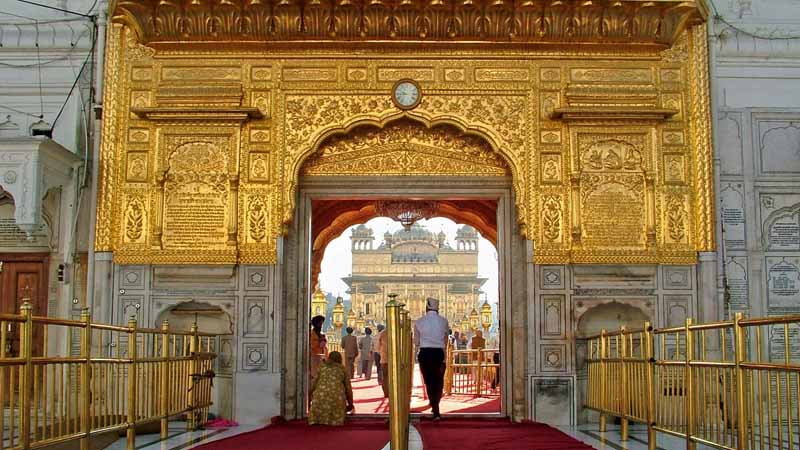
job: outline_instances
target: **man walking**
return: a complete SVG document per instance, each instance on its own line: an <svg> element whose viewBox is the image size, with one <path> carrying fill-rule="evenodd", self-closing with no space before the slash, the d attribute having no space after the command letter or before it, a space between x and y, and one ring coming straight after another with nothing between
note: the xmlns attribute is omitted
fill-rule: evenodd
<svg viewBox="0 0 800 450"><path fill-rule="evenodd" d="M354 375L355 364L355 360L358 355L358 346L356 337L352 334L354 330L352 327L346 327L346 336L342 337L341 344L345 354L345 358L346 368L349 378L352 379Z"/></svg>
<svg viewBox="0 0 800 450"><path fill-rule="evenodd" d="M368 326L365 330L365 336L361 338L358 345L359 349L360 357L361 370L365 380L371 380L373 359L372 344L372 337L371 339L372 330Z"/></svg>
<svg viewBox="0 0 800 450"><path fill-rule="evenodd" d="M428 297L426 301L426 312L424 316L416 320L414 327L414 336L415 346L419 348L418 361L422 374L433 415L433 421L441 420L439 405L443 391L445 368L445 351L448 340L448 325L447 320L438 314L439 300Z"/></svg>

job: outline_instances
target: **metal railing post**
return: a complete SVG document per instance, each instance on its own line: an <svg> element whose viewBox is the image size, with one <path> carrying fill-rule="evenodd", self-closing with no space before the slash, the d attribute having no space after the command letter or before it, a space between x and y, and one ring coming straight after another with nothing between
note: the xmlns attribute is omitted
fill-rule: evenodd
<svg viewBox="0 0 800 450"><path fill-rule="evenodd" d="M734 314L734 329L735 363L736 389L737 429L737 438L736 449L741 450L746 449L747 435L747 425L745 400L745 382L744 371L741 365L745 360L746 352L744 330L740 324L743 317L741 311ZM789 345L788 340L784 342L785 347ZM787 396L788 402L791 396ZM789 427L791 430L791 423Z"/></svg>
<svg viewBox="0 0 800 450"><path fill-rule="evenodd" d="M600 370L600 380L599 384L600 394L600 406L601 408L599 420L599 432L605 432L607 428L607 418L605 413L608 409L609 406L608 395L609 390L606 381L606 365L605 361L607 348L607 330L601 329L600 346L599 362Z"/></svg>
<svg viewBox="0 0 800 450"><path fill-rule="evenodd" d="M170 379L169 328L169 322L165 319L162 324L161 357L161 385L160 408L161 417L160 426L160 437L165 440L168 435L169 403L170 395L169 389Z"/></svg>
<svg viewBox="0 0 800 450"><path fill-rule="evenodd" d="M128 376L127 432L126 435L127 439L126 450L135 450L137 402L137 387L138 377L136 361L137 363L137 321L135 317L131 317L128 322L128 357L129 361Z"/></svg>
<svg viewBox="0 0 800 450"><path fill-rule="evenodd" d="M21 402L20 409L21 423L19 432L20 434L20 444L22 449L26 450L30 448L31 416L31 406L32 370L33 366L32 361L33 321L32 323L32 305L26 298L21 307L21 313L25 320L22 324L22 328L20 332L20 354L24 360L21 383ZM13 389L10 395L14 395Z"/></svg>
<svg viewBox="0 0 800 450"><path fill-rule="evenodd" d="M91 418L90 419L91 395L91 370L91 317L88 308L83 308L81 314L81 320L84 324L84 328L81 329L81 348L80 385L81 407L81 430L82 436L80 442L80 450L89 450L90 444Z"/></svg>
<svg viewBox="0 0 800 450"><path fill-rule="evenodd" d="M197 429L197 423L195 411L197 407L197 400L198 396L195 387L199 388L199 384L195 384L194 378L199 372L198 336L198 328L196 320L191 327L190 348L190 364L189 377L190 389L188 395L188 409L189 419L187 423L188 429L193 431Z"/></svg>
<svg viewBox="0 0 800 450"><path fill-rule="evenodd" d="M654 342L653 328L650 322L645 322L643 336L644 354L646 361L645 377L647 402L646 414L647 426L647 442L648 450L656 450L657 446L657 434L654 428L656 424L654 375L655 367Z"/></svg>
<svg viewBox="0 0 800 450"><path fill-rule="evenodd" d="M696 450L696 443L693 439L695 428L695 422L694 389L691 363L694 358L694 342L691 327L693 322L691 318L687 318L685 324L685 343L686 347L685 352L684 385L685 392L684 403L686 426L686 446L687 450Z"/></svg>
<svg viewBox="0 0 800 450"><path fill-rule="evenodd" d="M630 408L628 394L629 387L628 364L627 358L628 356L627 339L625 334L626 330L626 326L621 326L617 350L619 358L620 374L620 406L621 422L620 431L621 441L627 441L629 434L629 424Z"/></svg>
<svg viewBox="0 0 800 450"><path fill-rule="evenodd" d="M452 392L453 376L453 350L452 343L448 342L446 352L446 361L444 394L449 396Z"/></svg>
<svg viewBox="0 0 800 450"><path fill-rule="evenodd" d="M396 294L389 294L390 299L386 306L386 312L388 333L388 342L389 408L389 417L391 438L390 442L392 450L406 450L408 439L408 430L403 428L403 410L401 403L404 397L402 377L406 376L402 369L401 341L402 335L400 316L400 306L396 300Z"/></svg>

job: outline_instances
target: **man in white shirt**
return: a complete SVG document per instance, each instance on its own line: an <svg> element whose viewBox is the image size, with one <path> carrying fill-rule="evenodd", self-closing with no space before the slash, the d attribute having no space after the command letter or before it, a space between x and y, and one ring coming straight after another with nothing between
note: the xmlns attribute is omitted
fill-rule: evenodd
<svg viewBox="0 0 800 450"><path fill-rule="evenodd" d="M433 421L441 420L439 405L443 390L445 369L445 351L448 340L448 321L438 314L438 300L434 298L426 298L426 315L416 320L414 327L414 344L419 349L418 361L422 374L433 415Z"/></svg>

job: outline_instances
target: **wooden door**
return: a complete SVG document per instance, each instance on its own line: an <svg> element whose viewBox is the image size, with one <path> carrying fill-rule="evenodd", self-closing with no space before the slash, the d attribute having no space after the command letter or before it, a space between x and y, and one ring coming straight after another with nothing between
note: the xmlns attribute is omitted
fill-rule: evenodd
<svg viewBox="0 0 800 450"><path fill-rule="evenodd" d="M33 308L33 314L39 316L47 316L47 255L29 254L4 254L0 254L0 261L2 261L2 268L0 272L0 313L19 314L20 308L25 300L31 301ZM6 348L6 356L19 356L19 324L6 323L8 330ZM33 356L43 356L43 330L41 326L34 326Z"/></svg>

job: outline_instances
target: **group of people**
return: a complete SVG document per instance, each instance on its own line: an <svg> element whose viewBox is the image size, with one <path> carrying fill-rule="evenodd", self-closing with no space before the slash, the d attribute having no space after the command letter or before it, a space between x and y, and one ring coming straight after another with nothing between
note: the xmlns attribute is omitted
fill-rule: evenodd
<svg viewBox="0 0 800 450"><path fill-rule="evenodd" d="M326 318L317 315L311 321L310 342L311 357L310 362L311 404L308 420L309 424L343 425L347 413L354 410L351 380L354 375L356 358L358 358L361 374L367 381L371 378L373 363L378 367L378 381L383 390L384 396L388 398L388 331L381 325L377 325L378 335L373 337L371 328L365 328L365 334L359 341L353 334L353 329L348 327L341 343L345 354L344 359L339 351L327 352L327 340L321 329ZM425 315L415 321L413 335L415 347L418 349L417 358L435 422L441 419L439 404L443 393L445 368L445 355L450 336L447 320L438 314L439 302L434 298L427 298Z"/></svg>

